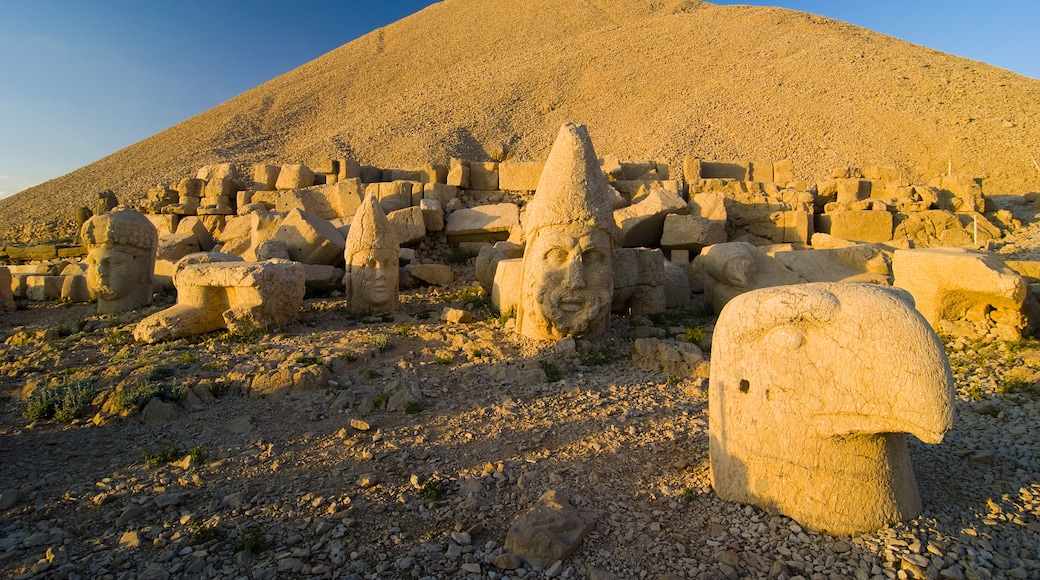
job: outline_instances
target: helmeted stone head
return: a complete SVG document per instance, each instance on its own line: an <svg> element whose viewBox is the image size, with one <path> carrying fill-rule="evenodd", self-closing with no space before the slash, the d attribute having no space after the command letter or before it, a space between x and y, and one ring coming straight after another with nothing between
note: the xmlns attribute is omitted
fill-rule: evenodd
<svg viewBox="0 0 1040 580"><path fill-rule="evenodd" d="M356 212L346 239L344 254L346 269L345 281L349 311L356 312L396 310L398 305L399 259L399 244L393 228L375 196L368 195Z"/></svg>
<svg viewBox="0 0 1040 580"><path fill-rule="evenodd" d="M598 335L608 330L613 288L613 257L615 228L610 187L601 171L586 128L568 123L562 127L544 167L535 195L527 208L525 219L526 243L521 276L522 286L516 326L521 334L535 339L552 339Z"/></svg>
<svg viewBox="0 0 1040 580"><path fill-rule="evenodd" d="M99 313L112 313L135 309L150 304L152 297L152 282L158 238L156 228L145 216L130 208L118 207L113 211L93 216L84 223L81 229L81 238L87 248L87 281L89 290L97 299Z"/></svg>

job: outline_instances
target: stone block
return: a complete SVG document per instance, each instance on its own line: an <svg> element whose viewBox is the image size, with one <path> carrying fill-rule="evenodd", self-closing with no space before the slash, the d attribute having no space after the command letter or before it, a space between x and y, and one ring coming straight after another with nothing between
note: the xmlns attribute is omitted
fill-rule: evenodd
<svg viewBox="0 0 1040 580"><path fill-rule="evenodd" d="M781 186L786 186L794 181L795 181L794 170L794 166L792 160L781 160L773 163L773 181Z"/></svg>
<svg viewBox="0 0 1040 580"><path fill-rule="evenodd" d="M839 203L851 203L868 199L871 197L871 184L868 180L854 179L838 179L836 182L836 201Z"/></svg>
<svg viewBox="0 0 1040 580"><path fill-rule="evenodd" d="M0 266L0 312L10 312L16 309L12 284L13 278L12 274L7 267Z"/></svg>
<svg viewBox="0 0 1040 580"><path fill-rule="evenodd" d="M372 184L366 187L366 193L370 193L374 192L381 208L386 213L413 206L413 185L419 182L403 180L390 182L381 182L377 184Z"/></svg>
<svg viewBox="0 0 1040 580"><path fill-rule="evenodd" d="M419 208L422 214L426 230L432 232L443 231L445 222L444 212L440 203L436 198L425 198L420 201Z"/></svg>
<svg viewBox="0 0 1040 580"><path fill-rule="evenodd" d="M863 242L882 242L891 240L893 231L893 215L887 211L841 211L827 214L817 215L816 224L818 230L836 237Z"/></svg>
<svg viewBox="0 0 1040 580"><path fill-rule="evenodd" d="M710 364L705 354L696 344L671 340L662 340L655 338L638 338L634 341L632 360L636 367L653 372L658 372L665 375L694 378L709 378Z"/></svg>
<svg viewBox="0 0 1040 580"><path fill-rule="evenodd" d="M679 196L679 185L678 181L672 180L658 180L623 180L611 182L611 186L622 195L626 199L635 202L638 195L641 190L664 189Z"/></svg>
<svg viewBox="0 0 1040 580"><path fill-rule="evenodd" d="M451 158L449 168L445 183L450 186L467 189L470 188L470 168L467 162L455 158Z"/></svg>
<svg viewBox="0 0 1040 580"><path fill-rule="evenodd" d="M179 222L180 216L172 214L145 214L145 217L151 221L159 236L175 233Z"/></svg>
<svg viewBox="0 0 1040 580"><path fill-rule="evenodd" d="M327 220L300 210L293 210L285 216L273 238L286 242L291 260L311 264L337 265L342 261L345 244L345 238L336 227Z"/></svg>
<svg viewBox="0 0 1040 580"><path fill-rule="evenodd" d="M342 181L361 177L361 166L356 160L347 158L338 160L339 173L337 177L337 181Z"/></svg>
<svg viewBox="0 0 1040 580"><path fill-rule="evenodd" d="M513 203L501 203L457 210L448 215L445 231L451 243L456 244L463 241L479 241L492 242L506 240L511 230L519 226L519 208Z"/></svg>
<svg viewBox="0 0 1040 580"><path fill-rule="evenodd" d="M59 300L61 297L61 292L65 277L61 276L37 275L29 275L26 279L25 299L33 301L44 301Z"/></svg>
<svg viewBox="0 0 1040 580"><path fill-rule="evenodd" d="M315 177L313 172L305 164L286 164L281 166L276 183L276 189L281 190L288 190L299 189L313 186L315 182Z"/></svg>
<svg viewBox="0 0 1040 580"><path fill-rule="evenodd" d="M325 219L340 218L352 218L363 200L365 189L359 178L354 177L342 179L327 188L325 192L333 215Z"/></svg>
<svg viewBox="0 0 1040 580"><path fill-rule="evenodd" d="M917 309L937 331L945 329L944 322L956 322L965 320L974 325L983 336L998 324L1010 325L1020 333L1025 326L1022 310L1027 294L1027 285L1020 275L1010 268L997 255L956 248L930 248L926 249L896 250L893 255L892 264L894 285L904 289L912 295Z"/></svg>
<svg viewBox="0 0 1040 580"><path fill-rule="evenodd" d="M454 275L450 266L439 264L411 264L405 268L411 276L427 284L444 287L450 285L454 280Z"/></svg>
<svg viewBox="0 0 1040 580"><path fill-rule="evenodd" d="M231 261L197 262L188 257L187 262L178 271L174 281L178 291L177 304L143 319L133 331L137 341L151 343L224 329L231 331L249 331L287 325L295 319L301 307L305 291L305 269L303 265L287 261L274 260L261 263L252 263ZM207 260L206 254L196 254L196 260Z"/></svg>
<svg viewBox="0 0 1040 580"><path fill-rule="evenodd" d="M766 182L771 183L775 181L774 177L773 162L771 161L752 161L749 165L749 180L756 182Z"/></svg>
<svg viewBox="0 0 1040 580"><path fill-rule="evenodd" d="M252 185L250 189L261 190L273 190L277 189L277 181L280 170L280 166L261 163L253 165L251 173Z"/></svg>
<svg viewBox="0 0 1040 580"><path fill-rule="evenodd" d="M662 260L663 270L663 288L665 300L665 308L684 308L690 305L691 297L691 293L689 280L685 269L669 260Z"/></svg>
<svg viewBox="0 0 1040 580"><path fill-rule="evenodd" d="M426 238L426 229L423 211L418 207L409 207L388 213L387 217L393 227L398 241L400 245L412 245L417 244Z"/></svg>
<svg viewBox="0 0 1040 580"><path fill-rule="evenodd" d="M692 157L684 157L683 162L683 177L687 184L688 184L702 180L702 160Z"/></svg>
<svg viewBox="0 0 1040 580"><path fill-rule="evenodd" d="M482 190L499 190L499 164L496 162L469 162L469 189Z"/></svg>
<svg viewBox="0 0 1040 580"><path fill-rule="evenodd" d="M492 245L486 244L479 248L475 261L475 268L477 281L488 294L492 294L493 282L496 275L497 264L503 260L523 258L524 247L520 245L505 240Z"/></svg>
<svg viewBox="0 0 1040 580"><path fill-rule="evenodd" d="M693 215L670 214L665 216L660 244L663 249L670 250L684 249L696 254L705 246L726 242L725 222L716 221Z"/></svg>
<svg viewBox="0 0 1040 580"><path fill-rule="evenodd" d="M679 195L664 189L650 189L638 202L615 211L614 218L619 231L618 240L621 247L635 247L656 245L660 242L666 215L686 209L686 203Z"/></svg>
<svg viewBox="0 0 1040 580"><path fill-rule="evenodd" d="M510 527L506 535L506 547L509 553L516 554L532 565L548 568L558 561L565 560L578 546L594 527L594 521L587 521L570 505L568 497L562 492L551 490L544 493L532 509L518 518Z"/></svg>
<svg viewBox="0 0 1040 580"><path fill-rule="evenodd" d="M201 250L206 251L211 250L216 243L212 233L198 216L186 216L180 219L176 234L189 236L193 236L197 241Z"/></svg>
<svg viewBox="0 0 1040 580"><path fill-rule="evenodd" d="M733 162L713 162L701 161L701 179L730 179L740 181L748 181L749 173L749 167L747 163Z"/></svg>
<svg viewBox="0 0 1040 580"><path fill-rule="evenodd" d="M878 246L871 244L853 244L829 249L815 248L811 250L780 251L772 254L773 258L809 282L830 282L873 283L883 285L891 285L891 268L889 255Z"/></svg>
<svg viewBox="0 0 1040 580"><path fill-rule="evenodd" d="M709 447L711 484L720 499L783 513L809 529L840 535L868 533L919 516L922 507L903 431L928 444L938 444L953 425L955 387L943 346L905 292L868 284L815 284L759 289L734 298L719 316L713 336L709 385Z"/></svg>
<svg viewBox="0 0 1040 580"><path fill-rule="evenodd" d="M319 264L303 264L305 273L305 283L307 295L327 294L335 291L342 290L344 277L345 273L344 269L329 265Z"/></svg>
<svg viewBox="0 0 1040 580"><path fill-rule="evenodd" d="M510 191L535 191L544 166L544 162L522 162L504 161L498 164L499 178L498 189Z"/></svg>
<svg viewBox="0 0 1040 580"><path fill-rule="evenodd" d="M808 244L812 236L813 232L814 221L812 213L808 211L783 211L783 237L782 241L785 243L795 243Z"/></svg>
<svg viewBox="0 0 1040 580"><path fill-rule="evenodd" d="M431 183L423 185L423 197L427 199L434 199L438 201L441 207L446 209L449 203L457 197L458 193L458 188L454 186L438 183Z"/></svg>
<svg viewBox="0 0 1040 580"><path fill-rule="evenodd" d="M27 274L11 273L11 283L10 288L14 299L26 299L27 279L31 274Z"/></svg>
<svg viewBox="0 0 1040 580"><path fill-rule="evenodd" d="M519 289L521 284L522 258L503 259L496 262L493 272L493 282L491 288L491 296L492 302L501 313L515 312L517 307L520 293Z"/></svg>

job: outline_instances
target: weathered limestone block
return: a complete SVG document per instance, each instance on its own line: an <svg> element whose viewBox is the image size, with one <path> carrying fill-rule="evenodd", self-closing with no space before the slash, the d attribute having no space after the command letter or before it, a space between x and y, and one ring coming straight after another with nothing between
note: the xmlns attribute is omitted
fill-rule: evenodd
<svg viewBox="0 0 1040 580"><path fill-rule="evenodd" d="M667 306L667 298L664 257L660 250L643 248L616 248L613 255L614 261L613 289L611 304L611 312L635 315L647 315L663 312Z"/></svg>
<svg viewBox="0 0 1040 580"><path fill-rule="evenodd" d="M337 265L342 258L346 240L340 231L327 220L300 210L293 210L282 220L274 238L285 242L288 248L290 258L295 261L311 264L320 264Z"/></svg>
<svg viewBox="0 0 1040 580"><path fill-rule="evenodd" d="M523 258L523 246L507 241L501 241L494 244L481 247L475 260L475 270L477 281L486 292L491 293L496 275L496 269L499 263L504 260Z"/></svg>
<svg viewBox="0 0 1040 580"><path fill-rule="evenodd" d="M61 296L61 291L65 276L37 275L30 275L26 277L26 285L25 296L27 300L36 301L44 301L59 300Z"/></svg>
<svg viewBox="0 0 1040 580"><path fill-rule="evenodd" d="M273 190L277 189L277 181L280 170L280 166L261 163L253 165L251 173L251 185L250 189L259 190Z"/></svg>
<svg viewBox="0 0 1040 580"><path fill-rule="evenodd" d="M889 255L879 247L869 244L855 244L848 247L825 249L782 251L772 254L773 258L809 282L855 282L891 285L891 267Z"/></svg>
<svg viewBox="0 0 1040 580"><path fill-rule="evenodd" d="M680 187L678 181L673 180L649 179L647 180L624 180L611 182L611 186L627 200L631 200L634 204L641 195L641 190L663 189L676 195L679 195Z"/></svg>
<svg viewBox="0 0 1040 580"><path fill-rule="evenodd" d="M701 179L729 179L739 181L748 181L749 171L749 167L747 163L735 162L713 162L701 161Z"/></svg>
<svg viewBox="0 0 1040 580"><path fill-rule="evenodd" d="M363 201L365 190L364 186L359 178L353 177L339 180L325 192L334 215L325 219L332 219L332 217L346 218L351 219Z"/></svg>
<svg viewBox="0 0 1040 580"><path fill-rule="evenodd" d="M146 216L156 229L159 236L175 233L179 222L180 216L173 214L145 214Z"/></svg>
<svg viewBox="0 0 1040 580"><path fill-rule="evenodd" d="M699 252L703 247L727 241L724 222L713 221L696 215L674 214L665 215L660 243L661 248L668 250L684 249L694 253Z"/></svg>
<svg viewBox="0 0 1040 580"><path fill-rule="evenodd" d="M334 377L325 365L309 365L302 367L282 367L272 370L259 372L253 378L248 389L248 395L252 398L263 398L275 401L280 400L290 393L299 393L312 392L325 388Z"/></svg>
<svg viewBox="0 0 1040 580"><path fill-rule="evenodd" d="M315 264L303 264L305 271L305 283L307 294L326 294L341 289L345 273L344 269L329 265Z"/></svg>
<svg viewBox="0 0 1040 580"><path fill-rule="evenodd" d="M818 230L840 238L862 242L882 242L891 240L893 232L893 215L887 211L842 211L817 216L816 225Z"/></svg>
<svg viewBox="0 0 1040 580"><path fill-rule="evenodd" d="M299 189L313 186L315 182L315 177L313 172L304 164L287 164L281 166L276 183L276 189L281 190L288 190Z"/></svg>
<svg viewBox="0 0 1040 580"><path fill-rule="evenodd" d="M443 231L445 224L445 217L442 205L438 199L434 198L425 198L420 201L419 208L421 212L426 231L434 232Z"/></svg>
<svg viewBox="0 0 1040 580"><path fill-rule="evenodd" d="M482 190L499 190L499 164L496 162L469 162L469 189Z"/></svg>
<svg viewBox="0 0 1040 580"><path fill-rule="evenodd" d="M510 191L534 191L537 187L540 176L545 164L541 162L522 162L504 161L498 164L499 178L498 189Z"/></svg>
<svg viewBox="0 0 1040 580"><path fill-rule="evenodd" d="M159 286L172 287L176 263L185 256L202 251L197 238L191 234L172 234L159 236L154 269L153 283Z"/></svg>
<svg viewBox="0 0 1040 580"><path fill-rule="evenodd" d="M781 160L773 163L773 181L782 187L795 181L794 170L794 166L792 160Z"/></svg>
<svg viewBox="0 0 1040 580"><path fill-rule="evenodd" d="M151 343L224 329L231 331L248 331L286 325L295 319L301 307L305 291L305 270L303 265L288 261L274 260L261 263L251 263L239 261L205 261L210 259L227 260L229 256L217 254L193 254L181 260L174 278L174 284L178 291L177 304L143 319L134 330L135 340Z"/></svg>
<svg viewBox="0 0 1040 580"><path fill-rule="evenodd" d="M7 267L0 266L0 312L10 312L16 309L12 284L12 275L10 271Z"/></svg>
<svg viewBox="0 0 1040 580"><path fill-rule="evenodd" d="M1005 264L1021 276L1028 279L1030 283L1040 283L1040 261L1031 260L1027 261L1023 260L1005 260Z"/></svg>
<svg viewBox="0 0 1040 580"><path fill-rule="evenodd" d="M460 242L469 241L493 242L506 240L509 236L511 230L519 226L519 210L515 204L509 203L500 203L468 208L459 209L448 215L445 232L452 244L456 245Z"/></svg>
<svg viewBox="0 0 1040 580"><path fill-rule="evenodd" d="M151 303L154 266L158 237L155 227L145 216L131 209L120 207L111 212L94 216L84 223L80 234L88 250L87 259L89 266L87 274L88 285L92 294L97 297L98 313L113 313L136 309Z"/></svg>
<svg viewBox="0 0 1040 580"><path fill-rule="evenodd" d="M507 531L506 546L508 552L517 555L531 565L547 568L556 562L567 558L591 531L595 525L595 521L586 521L569 502L569 498L563 492L551 490L544 493L532 509L518 518Z"/></svg>
<svg viewBox="0 0 1040 580"><path fill-rule="evenodd" d="M497 261L494 270L494 276L490 292L492 303L503 313L516 312L519 303L522 267L523 258L508 258Z"/></svg>
<svg viewBox="0 0 1040 580"><path fill-rule="evenodd" d="M767 182L771 183L775 181L773 169L774 165L772 161L754 161L750 163L749 170L749 180L756 182Z"/></svg>
<svg viewBox="0 0 1040 580"><path fill-rule="evenodd" d="M908 240L917 248L942 247L972 247L990 240L999 239L1002 235L999 229L981 214L973 212L955 214L945 210L929 210L910 214L896 226L893 235L894 240Z"/></svg>
<svg viewBox="0 0 1040 580"><path fill-rule="evenodd" d="M346 266L345 284L348 308L351 312L392 311L397 309L399 285L399 255L400 247L393 227L387 218L376 197L369 194L355 215L347 237L344 258Z"/></svg>
<svg viewBox="0 0 1040 580"><path fill-rule="evenodd" d="M699 181L702 179L702 160L694 157L684 157L683 162L683 178L687 184Z"/></svg>
<svg viewBox="0 0 1040 580"><path fill-rule="evenodd" d="M540 340L599 335L609 330L610 310L613 292L613 259L616 230L612 208L613 193L602 172L586 128L569 123L562 126L547 160L536 191L526 210L524 227L527 239L522 265L520 300L517 319L517 331L527 337Z"/></svg>
<svg viewBox="0 0 1040 580"><path fill-rule="evenodd" d="M921 503L904 435L907 431L925 443L938 444L952 427L954 398L953 381L944 348L904 291L871 285L820 283L758 290L736 297L720 314L713 337L709 392L709 442L712 486L722 500L748 504L789 516L808 528L834 534L867 533L920 515Z"/></svg>
<svg viewBox="0 0 1040 580"><path fill-rule="evenodd" d="M413 192L415 184L423 187L418 181L401 180L396 181L372 183L367 186L365 191L366 195L375 195L382 209L386 213L409 207L413 205Z"/></svg>
<svg viewBox="0 0 1040 580"><path fill-rule="evenodd" d="M449 169L446 180L447 185L465 189L470 188L470 169L468 163L459 159L453 158L450 161Z"/></svg>
<svg viewBox="0 0 1040 580"><path fill-rule="evenodd" d="M663 273L663 283L662 285L665 296L665 308L683 308L689 306L691 300L690 293L690 285L686 271L680 266L664 258L662 253Z"/></svg>
<svg viewBox="0 0 1040 580"><path fill-rule="evenodd" d="M442 209L447 209L449 203L457 197L458 193L458 189L456 186L439 183L429 183L423 185L423 197L426 199L433 199L438 201Z"/></svg>
<svg viewBox="0 0 1040 580"><path fill-rule="evenodd" d="M892 265L895 286L907 290L913 297L917 308L936 330L951 330L957 326L944 323L964 320L974 325L983 335L993 327L1000 327L998 333L1005 337L1021 337L1021 330L1027 326L1021 311L1028 292L1025 281L994 254L954 248L928 248L930 249L895 250Z"/></svg>
<svg viewBox="0 0 1040 580"><path fill-rule="evenodd" d="M656 245L660 242L665 219L668 214L675 213L686 208L686 203L678 194L662 189L652 189L640 192L639 201L614 212L614 219L620 232L619 239L621 247L646 247Z"/></svg>
<svg viewBox="0 0 1040 580"><path fill-rule="evenodd" d="M660 373L670 376L679 376L693 378L709 378L710 364L704 353L696 344L671 340L662 340L654 338L637 338L634 343L632 359L635 366L642 369Z"/></svg>
<svg viewBox="0 0 1040 580"><path fill-rule="evenodd" d="M13 273L11 275L11 291L14 299L26 299L27 277L31 274Z"/></svg>
<svg viewBox="0 0 1040 580"><path fill-rule="evenodd" d="M198 216L187 216L180 219L176 234L191 236L196 239L202 251L211 251L216 242L212 232Z"/></svg>
<svg viewBox="0 0 1040 580"><path fill-rule="evenodd" d="M808 211L790 210L782 213L782 242L787 243L795 243L808 244L814 231L814 221L812 213Z"/></svg>
<svg viewBox="0 0 1040 580"><path fill-rule="evenodd" d="M420 207L414 206L390 212L386 214L395 231L398 241L400 245L413 245L417 244L426 238L426 228L423 211Z"/></svg>
<svg viewBox="0 0 1040 580"><path fill-rule="evenodd" d="M356 160L347 158L349 159L339 159L339 173L337 177L337 181L343 181L347 179L361 178L361 166Z"/></svg>
<svg viewBox="0 0 1040 580"><path fill-rule="evenodd" d="M450 285L454 280L454 275L450 266L439 264L412 264L405 267L409 274L413 277L427 284L444 287Z"/></svg>
<svg viewBox="0 0 1040 580"><path fill-rule="evenodd" d="M750 290L783 285L800 284L806 282L803 278L750 243L744 242L730 242L706 247L693 262L692 267L695 271L695 275L701 280L705 295L717 313L730 301L737 296Z"/></svg>
<svg viewBox="0 0 1040 580"><path fill-rule="evenodd" d="M982 179L959 175L957 176L941 176L928 184L937 189L939 198L936 204L937 208L957 212L980 212L985 211L985 200L982 189Z"/></svg>

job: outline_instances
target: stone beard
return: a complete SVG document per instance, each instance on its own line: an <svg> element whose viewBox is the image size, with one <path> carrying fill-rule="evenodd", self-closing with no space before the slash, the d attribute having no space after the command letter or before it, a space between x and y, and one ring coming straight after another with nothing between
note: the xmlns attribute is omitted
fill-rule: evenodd
<svg viewBox="0 0 1040 580"><path fill-rule="evenodd" d="M559 338L567 336L579 337L588 334L598 334L607 330L613 291L613 254L612 239L608 233L582 224L564 224L541 227L536 231L524 254L522 301L523 316L522 327L530 327L524 333L530 335L536 329L542 334Z"/></svg>
<svg viewBox="0 0 1040 580"><path fill-rule="evenodd" d="M390 249L374 249L360 252L351 257L349 267L350 305L353 310L372 310L383 311L396 309L397 303L398 277L398 251Z"/></svg>

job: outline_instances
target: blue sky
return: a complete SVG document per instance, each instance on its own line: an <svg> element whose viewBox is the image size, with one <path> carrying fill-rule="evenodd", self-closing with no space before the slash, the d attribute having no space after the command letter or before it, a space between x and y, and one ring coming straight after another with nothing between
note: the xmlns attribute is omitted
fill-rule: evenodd
<svg viewBox="0 0 1040 580"><path fill-rule="evenodd" d="M0 0L0 198L72 171L200 113L355 38L432 4L429 0L398 1L312 0L179 0L168 2L145 0ZM939 50L992 64L1040 79L1040 0L995 0L987 3L958 0L776 0L715 3L777 5L835 18Z"/></svg>

